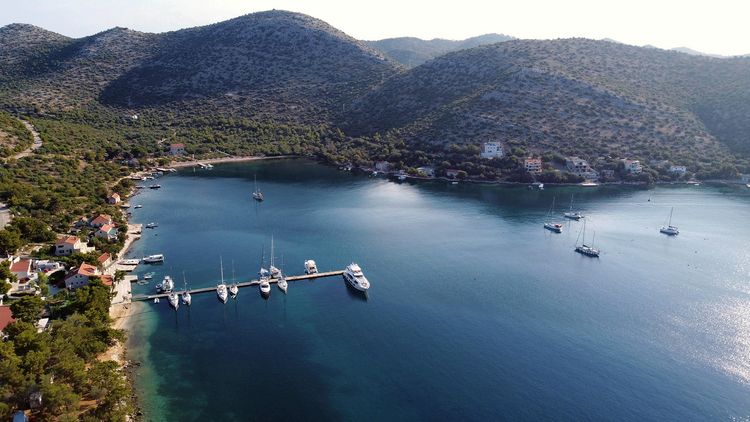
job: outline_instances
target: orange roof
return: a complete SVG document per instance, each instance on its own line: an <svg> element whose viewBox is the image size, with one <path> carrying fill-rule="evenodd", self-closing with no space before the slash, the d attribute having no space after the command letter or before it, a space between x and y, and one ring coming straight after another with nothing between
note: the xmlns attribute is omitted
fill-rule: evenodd
<svg viewBox="0 0 750 422"><path fill-rule="evenodd" d="M110 275L103 275L99 277L103 285L112 287L111 286L113 285L114 281L113 277Z"/></svg>
<svg viewBox="0 0 750 422"><path fill-rule="evenodd" d="M94 218L91 222L92 225L102 225L110 223L112 220L111 216L105 214L101 214Z"/></svg>
<svg viewBox="0 0 750 422"><path fill-rule="evenodd" d="M0 306L0 331L4 330L9 324L15 321L12 316L12 312L9 306Z"/></svg>
<svg viewBox="0 0 750 422"><path fill-rule="evenodd" d="M10 271L14 273L27 272L30 270L31 263L31 259L22 259L17 262L13 263L10 268Z"/></svg>
<svg viewBox="0 0 750 422"><path fill-rule="evenodd" d="M118 198L119 200L120 196L118 193L113 193L108 197L113 198Z"/></svg>
<svg viewBox="0 0 750 422"><path fill-rule="evenodd" d="M57 244L69 244L74 245L74 244L79 242L81 240L75 236L64 236L59 239L58 240Z"/></svg>
<svg viewBox="0 0 750 422"><path fill-rule="evenodd" d="M97 270L95 266L89 264L83 263L72 273L75 274L87 276L92 276L96 275Z"/></svg>
<svg viewBox="0 0 750 422"><path fill-rule="evenodd" d="M110 254L108 253L104 253L97 258L98 262L101 263L105 262L110 259Z"/></svg>
<svg viewBox="0 0 750 422"><path fill-rule="evenodd" d="M116 227L112 224L106 224L102 226L101 226L100 230L104 232L108 232Z"/></svg>
<svg viewBox="0 0 750 422"><path fill-rule="evenodd" d="M184 144L180 143L175 143L170 145L171 148L184 148Z"/></svg>

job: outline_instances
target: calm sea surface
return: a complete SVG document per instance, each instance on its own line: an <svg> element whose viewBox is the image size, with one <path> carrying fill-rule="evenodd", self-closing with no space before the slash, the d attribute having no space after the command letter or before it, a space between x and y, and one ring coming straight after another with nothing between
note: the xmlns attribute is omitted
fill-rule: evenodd
<svg viewBox="0 0 750 422"><path fill-rule="evenodd" d="M254 278L264 249L267 258L273 234L278 262L288 274L302 274L304 259L315 259L321 271L341 269L354 260L361 265L372 284L367 300L350 290L340 277L290 283L288 296L274 286L269 300L262 299L256 287L241 289L239 297L222 306L213 293L194 295L192 307L172 311L166 302L143 304L129 339L132 358L142 362L136 383L147 420L519 420L665 420L748 419L750 408L750 188L662 187L651 189L621 187L528 189L521 187L476 186L439 183L402 184L342 172L302 160L257 163L221 165L212 170L184 170L160 179L161 191L145 190L132 200L135 222L160 224L135 244L130 256L165 253L164 265L139 267L138 273L157 272L150 285L133 287L133 294L149 292L168 273L182 286L183 271L190 287L214 286L219 278L221 256L227 281ZM576 206L587 215L587 238L603 251L600 259L587 258L572 252L583 222L565 222L563 234L552 234L541 227L554 196L560 222L574 192ZM658 234L672 207L681 234L675 238ZM250 198L255 174L267 200L258 205Z"/></svg>

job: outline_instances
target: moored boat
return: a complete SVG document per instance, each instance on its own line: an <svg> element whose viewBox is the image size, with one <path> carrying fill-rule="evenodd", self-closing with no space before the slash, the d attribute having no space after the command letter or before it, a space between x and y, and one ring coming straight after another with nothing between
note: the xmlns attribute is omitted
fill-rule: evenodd
<svg viewBox="0 0 750 422"><path fill-rule="evenodd" d="M568 211L564 213L564 217L569 219L578 221L579 220L584 217L580 212L576 211L573 210L573 195L571 195L570 207L569 211Z"/></svg>
<svg viewBox="0 0 750 422"><path fill-rule="evenodd" d="M277 287L285 293L287 293L288 286L288 282L286 281L285 277L281 277L277 282Z"/></svg>
<svg viewBox="0 0 750 422"><path fill-rule="evenodd" d="M270 284L268 278L262 278L260 279L259 288L260 292L263 297L267 298L270 294L270 289L271 291Z"/></svg>
<svg viewBox="0 0 750 422"><path fill-rule="evenodd" d="M177 293L175 292L171 292L168 296L168 300L171 307L177 310L179 306L179 298Z"/></svg>
<svg viewBox="0 0 750 422"><path fill-rule="evenodd" d="M674 208L672 206L669 216L668 221L666 225L661 227L660 232L667 235L672 236L678 235L679 231L678 227L672 225L672 217Z"/></svg>
<svg viewBox="0 0 750 422"><path fill-rule="evenodd" d="M226 303L228 296L228 291L227 286L224 280L223 269L223 261L220 257L221 281L219 285L218 283L216 290L218 299L224 303Z"/></svg>
<svg viewBox="0 0 750 422"><path fill-rule="evenodd" d="M307 274L313 274L318 273L318 268L317 270L316 262L313 260L307 260L304 262L305 272Z"/></svg>
<svg viewBox="0 0 750 422"><path fill-rule="evenodd" d="M354 288L357 290L364 292L368 290L370 286L370 283L364 275L359 265L355 263L351 263L351 264L347 266L343 274L344 279Z"/></svg>
<svg viewBox="0 0 750 422"><path fill-rule="evenodd" d="M593 242L594 238L592 236L592 244L588 246L585 242L586 221L585 221L581 232L579 232L579 238L582 234L581 244L579 246L577 238L576 243L575 252L579 253L586 256L593 257L599 257L600 251L593 247Z"/></svg>
<svg viewBox="0 0 750 422"><path fill-rule="evenodd" d="M145 263L159 263L164 262L164 255L162 254L156 254L154 255L150 255L143 258L142 261Z"/></svg>
<svg viewBox="0 0 750 422"><path fill-rule="evenodd" d="M158 224L154 222L150 222L152 223L148 223L145 227L146 228L152 229L158 227Z"/></svg>
<svg viewBox="0 0 750 422"><path fill-rule="evenodd" d="M558 233L562 233L562 225L558 223L548 221L544 223L544 228L553 232ZM552 205L551 206L546 217L546 219L548 219L552 216L555 204L555 197L553 197Z"/></svg>

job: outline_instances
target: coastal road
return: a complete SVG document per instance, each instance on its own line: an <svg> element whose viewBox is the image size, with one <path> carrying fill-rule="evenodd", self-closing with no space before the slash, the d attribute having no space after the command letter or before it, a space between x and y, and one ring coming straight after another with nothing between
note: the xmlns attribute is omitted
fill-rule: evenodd
<svg viewBox="0 0 750 422"><path fill-rule="evenodd" d="M36 150L42 146L42 141L40 135L33 125L27 121L19 119L23 124L32 134L33 138L33 142L31 146L25 150L19 153L14 155L13 158L20 159L30 155Z"/></svg>

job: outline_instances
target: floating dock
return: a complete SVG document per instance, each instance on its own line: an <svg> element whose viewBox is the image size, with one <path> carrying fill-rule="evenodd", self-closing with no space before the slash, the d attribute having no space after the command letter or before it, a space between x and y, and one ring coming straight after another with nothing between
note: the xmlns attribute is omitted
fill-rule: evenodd
<svg viewBox="0 0 750 422"><path fill-rule="evenodd" d="M345 270L336 270L338 271L321 272L312 274L308 274L293 276L289 276L285 278L287 282L299 281L338 276L342 276ZM152 300L155 298L166 298L170 293L154 293L156 294L144 295L136 295L132 297L131 301L145 301ZM212 286L210 287L192 289L187 291L192 295L205 293L216 292L216 286ZM260 280L249 280L251 281L242 282L235 284L240 288L260 285ZM268 279L269 283L277 283L279 279ZM175 289L174 293L182 294L185 290L179 290Z"/></svg>

